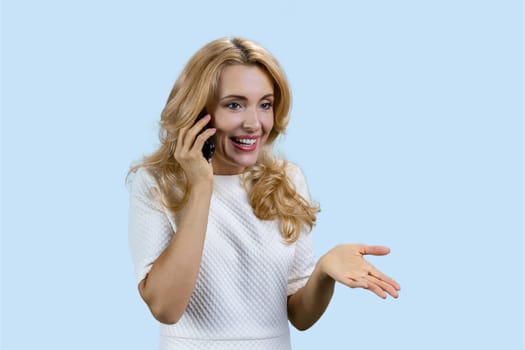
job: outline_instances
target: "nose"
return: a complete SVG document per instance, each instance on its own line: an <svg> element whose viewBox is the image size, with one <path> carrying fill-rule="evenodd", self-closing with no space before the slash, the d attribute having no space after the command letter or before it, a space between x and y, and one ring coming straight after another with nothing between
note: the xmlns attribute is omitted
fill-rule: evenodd
<svg viewBox="0 0 525 350"><path fill-rule="evenodd" d="M261 128L261 124L257 110L255 108L251 108L246 110L243 121L243 128L248 131L253 132L257 131Z"/></svg>

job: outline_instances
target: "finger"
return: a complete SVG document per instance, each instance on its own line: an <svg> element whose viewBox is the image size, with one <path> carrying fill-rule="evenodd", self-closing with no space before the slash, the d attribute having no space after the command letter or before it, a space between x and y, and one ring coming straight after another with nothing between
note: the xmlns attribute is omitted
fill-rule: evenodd
<svg viewBox="0 0 525 350"><path fill-rule="evenodd" d="M181 147L185 145L189 130L194 126L192 125L188 125L190 126L181 127L183 128L179 129L178 136L179 141L180 139L180 144L177 145Z"/></svg>
<svg viewBox="0 0 525 350"><path fill-rule="evenodd" d="M392 286L395 290L399 291L400 290L400 286L399 285L395 280L388 276L383 273L377 269L373 267L372 267L369 273L371 275L387 283Z"/></svg>
<svg viewBox="0 0 525 350"><path fill-rule="evenodd" d="M367 289L368 287L368 282L351 278L344 278L342 279L337 279L339 282L351 288L360 288Z"/></svg>
<svg viewBox="0 0 525 350"><path fill-rule="evenodd" d="M182 151L182 149L184 142L185 135L188 129L189 128L181 128L178 133L178 135L176 143L175 153L175 157L178 158L178 155L180 155Z"/></svg>
<svg viewBox="0 0 525 350"><path fill-rule="evenodd" d="M194 135L192 139L195 139L196 135L200 133L210 121L211 120L211 116L212 115L208 114L203 117L195 122L193 126L191 127L189 132L193 135Z"/></svg>
<svg viewBox="0 0 525 350"><path fill-rule="evenodd" d="M211 115L210 114L206 114L205 116L200 119L196 120L193 126L199 130L202 130L205 125L210 121L211 117Z"/></svg>
<svg viewBox="0 0 525 350"><path fill-rule="evenodd" d="M377 281L369 276L370 277L364 278L367 280L365 281L356 281L356 283L360 283L360 285L364 286L360 288L366 289L374 293L378 296L384 299L388 296L387 295L383 289L376 283Z"/></svg>
<svg viewBox="0 0 525 350"><path fill-rule="evenodd" d="M386 255L390 253L390 249L388 247L382 246L363 246L362 250L362 254L365 255L372 255L379 256Z"/></svg>
<svg viewBox="0 0 525 350"><path fill-rule="evenodd" d="M369 290L383 299L387 298L385 291L393 297L396 298L398 297L397 292L390 286L389 286L384 282L378 280L370 275L367 281L363 280L357 280L353 278L348 278L340 280L341 283L349 287L354 288L360 288Z"/></svg>
<svg viewBox="0 0 525 350"><path fill-rule="evenodd" d="M183 128L179 131L179 138L181 139L181 143L182 149L186 150L186 151L190 150L193 146L195 142L197 136L210 120L210 116L209 114L199 120L193 125L189 127Z"/></svg>
<svg viewBox="0 0 525 350"><path fill-rule="evenodd" d="M387 295L385 291L375 278L374 278L370 276L366 279L368 280L368 285L366 289L367 289L374 293L383 299L386 299Z"/></svg>
<svg viewBox="0 0 525 350"><path fill-rule="evenodd" d="M396 289L391 285L386 282L379 279L371 275L368 276L369 283L372 283L376 285L384 291L390 295L395 298L398 298L398 294Z"/></svg>
<svg viewBox="0 0 525 350"><path fill-rule="evenodd" d="M215 128L210 128L208 129L207 129L199 135L197 137L194 143L193 148L198 150L202 150L204 144L209 138L215 134L216 130Z"/></svg>

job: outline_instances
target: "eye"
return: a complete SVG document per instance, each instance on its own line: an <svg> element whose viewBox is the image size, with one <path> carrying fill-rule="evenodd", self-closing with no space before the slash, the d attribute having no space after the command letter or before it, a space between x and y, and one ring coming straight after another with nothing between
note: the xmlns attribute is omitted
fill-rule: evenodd
<svg viewBox="0 0 525 350"><path fill-rule="evenodd" d="M261 108L264 110L271 110L273 106L274 105L270 102L265 102L261 104Z"/></svg>
<svg viewBox="0 0 525 350"><path fill-rule="evenodd" d="M224 106L232 110L238 110L242 107L239 103L235 102L232 102L228 103Z"/></svg>

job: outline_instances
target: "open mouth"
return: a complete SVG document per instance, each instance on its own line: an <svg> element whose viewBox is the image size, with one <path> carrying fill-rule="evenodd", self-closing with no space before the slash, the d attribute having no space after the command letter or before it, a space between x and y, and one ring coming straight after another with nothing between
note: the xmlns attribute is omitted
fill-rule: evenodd
<svg viewBox="0 0 525 350"><path fill-rule="evenodd" d="M251 146L256 143L256 139L254 138L238 138L232 137L231 140L236 143L240 145L249 146Z"/></svg>
<svg viewBox="0 0 525 350"><path fill-rule="evenodd" d="M235 147L241 150L246 151L251 151L255 149L256 147L257 142L257 138L233 137L229 138L231 139Z"/></svg>

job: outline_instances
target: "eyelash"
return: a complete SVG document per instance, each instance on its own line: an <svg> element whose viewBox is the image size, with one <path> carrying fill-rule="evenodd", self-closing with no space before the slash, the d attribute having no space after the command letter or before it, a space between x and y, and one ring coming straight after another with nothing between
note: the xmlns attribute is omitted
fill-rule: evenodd
<svg viewBox="0 0 525 350"><path fill-rule="evenodd" d="M272 109L273 105L271 102L266 102L261 105L265 105L268 107L264 108L266 107L263 107L264 110L268 110Z"/></svg>
<svg viewBox="0 0 525 350"><path fill-rule="evenodd" d="M225 104L225 107L233 110L237 110L242 106L238 103L234 102L230 102L230 103Z"/></svg>
<svg viewBox="0 0 525 350"><path fill-rule="evenodd" d="M238 110L242 107L241 104L240 104L236 102L231 102L226 104L225 103L225 107L232 110ZM262 109L265 110L269 110L273 107L273 103L269 102L265 102L261 104Z"/></svg>

